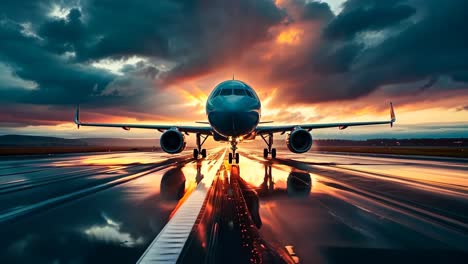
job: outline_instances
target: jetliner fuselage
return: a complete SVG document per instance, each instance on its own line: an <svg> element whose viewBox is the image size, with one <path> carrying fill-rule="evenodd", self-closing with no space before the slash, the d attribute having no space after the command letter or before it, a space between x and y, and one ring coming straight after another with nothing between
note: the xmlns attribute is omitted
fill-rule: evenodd
<svg viewBox="0 0 468 264"><path fill-rule="evenodd" d="M224 137L232 140L240 137L244 137L254 132L259 123L261 115L261 103L255 91L247 84L241 81L235 80L228 80L223 82L222 82L215 87L208 98L206 106L206 113L208 117L208 121L215 132Z"/></svg>

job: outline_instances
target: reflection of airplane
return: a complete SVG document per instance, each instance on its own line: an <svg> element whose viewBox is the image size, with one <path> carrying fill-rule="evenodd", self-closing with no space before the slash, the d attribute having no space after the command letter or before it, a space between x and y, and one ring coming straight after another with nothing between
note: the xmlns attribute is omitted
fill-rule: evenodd
<svg viewBox="0 0 468 264"><path fill-rule="evenodd" d="M197 160L197 172L196 177L195 179L197 184L199 184L204 177L204 174L201 173L202 163L200 160Z"/></svg>
<svg viewBox="0 0 468 264"><path fill-rule="evenodd" d="M168 200L178 200L182 198L185 192L185 187L186 179L184 174L180 167L176 167L171 169L164 173L161 179L160 190L162 197Z"/></svg>
<svg viewBox="0 0 468 264"><path fill-rule="evenodd" d="M272 147L274 133L288 133L286 143L289 150L295 153L305 153L312 147L312 138L310 131L314 129L336 127L343 129L352 126L387 124L393 125L395 117L392 104L390 104L391 119L386 121L360 122L348 122L313 124L269 125L264 125L260 122L261 112L261 105L260 100L255 91L247 84L238 80L229 80L220 83L213 90L207 100L206 111L208 122L201 122L208 125L202 126L169 125L123 124L97 123L84 123L79 120L79 107L77 107L74 121L78 126L118 127L128 130L132 128L153 129L163 132L160 139L161 148L166 152L172 154L181 152L185 148L186 143L184 134L195 133L197 146L193 153L194 159L199 156L206 157L206 149L201 149L208 136L212 136L215 141L221 141L230 142L232 153L229 153L229 164L234 160L239 164L239 155L236 151L238 142L253 139L260 135L267 145L264 151L264 157L276 158L276 149Z"/></svg>
<svg viewBox="0 0 468 264"><path fill-rule="evenodd" d="M291 171L288 177L287 182L287 191L289 196L294 197L303 197L308 196L311 191L312 185L312 180L310 174L306 172L300 171Z"/></svg>
<svg viewBox="0 0 468 264"><path fill-rule="evenodd" d="M288 196L293 197L303 197L308 196L311 191L312 185L312 180L310 174L306 172L298 170L294 170L289 173L287 180L287 192ZM279 191L275 190L272 172L272 166L271 162L268 162L263 165L265 165L265 171L264 180L261 185L259 190L262 195L270 194Z"/></svg>

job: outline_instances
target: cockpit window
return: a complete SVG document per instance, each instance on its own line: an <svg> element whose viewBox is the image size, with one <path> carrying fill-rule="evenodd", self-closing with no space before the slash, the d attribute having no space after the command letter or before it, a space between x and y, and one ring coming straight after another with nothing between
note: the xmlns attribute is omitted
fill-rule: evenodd
<svg viewBox="0 0 468 264"><path fill-rule="evenodd" d="M221 96L232 95L232 89L228 88L225 88L221 90L220 94Z"/></svg>
<svg viewBox="0 0 468 264"><path fill-rule="evenodd" d="M243 96L247 95L245 93L245 89L241 88L237 88L239 89L234 89L234 95Z"/></svg>
<svg viewBox="0 0 468 264"><path fill-rule="evenodd" d="M250 97L254 99L258 99L258 98L254 91L246 84L242 82L233 80L229 80L221 83L216 86L211 98L213 98L219 96L228 96L232 95L241 96L246 96Z"/></svg>
<svg viewBox="0 0 468 264"><path fill-rule="evenodd" d="M215 91L213 95L213 98L219 95L221 91L220 89L219 89Z"/></svg>

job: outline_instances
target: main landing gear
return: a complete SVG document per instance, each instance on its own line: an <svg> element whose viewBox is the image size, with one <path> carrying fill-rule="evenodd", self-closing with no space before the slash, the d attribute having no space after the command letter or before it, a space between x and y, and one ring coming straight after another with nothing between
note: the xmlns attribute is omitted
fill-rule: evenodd
<svg viewBox="0 0 468 264"><path fill-rule="evenodd" d="M273 133L269 133L268 135L261 135L262 138L266 144L267 144L268 148L264 148L263 153L264 158L268 158L268 155L271 154L271 158L276 158L276 148L272 148L273 142ZM267 138L268 136L268 141L267 141L266 137Z"/></svg>
<svg viewBox="0 0 468 264"><path fill-rule="evenodd" d="M229 153L228 158L229 165L233 163L233 160L235 160L235 163L239 164L239 153L236 152L237 148L237 143L236 141L232 141L230 142L231 146L232 153Z"/></svg>
<svg viewBox="0 0 468 264"><path fill-rule="evenodd" d="M197 160L200 154L202 158L206 158L207 154L206 149L202 149L202 147L209 135L203 136L199 133L196 134L196 139L197 149L194 149L193 152L193 158Z"/></svg>

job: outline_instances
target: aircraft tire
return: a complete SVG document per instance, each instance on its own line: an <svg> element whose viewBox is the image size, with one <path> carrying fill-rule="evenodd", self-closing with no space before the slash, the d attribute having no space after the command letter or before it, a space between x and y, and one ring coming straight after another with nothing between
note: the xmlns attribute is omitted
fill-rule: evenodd
<svg viewBox="0 0 468 264"><path fill-rule="evenodd" d="M235 156L235 160L238 165L239 163L239 158L240 160L239 155L239 153L236 153Z"/></svg>
<svg viewBox="0 0 468 264"><path fill-rule="evenodd" d="M194 159L198 159L198 157L199 153L197 149L194 149L193 152L193 157Z"/></svg>
<svg viewBox="0 0 468 264"><path fill-rule="evenodd" d="M268 156L268 149L264 148L263 153L264 158L267 158Z"/></svg>
<svg viewBox="0 0 468 264"><path fill-rule="evenodd" d="M206 159L207 153L206 149L202 149L201 151L201 155L204 159L205 157Z"/></svg>
<svg viewBox="0 0 468 264"><path fill-rule="evenodd" d="M229 164L232 164L233 158L233 157L232 153L229 153L228 160Z"/></svg>
<svg viewBox="0 0 468 264"><path fill-rule="evenodd" d="M273 159L276 158L276 148L272 148L271 156Z"/></svg>

